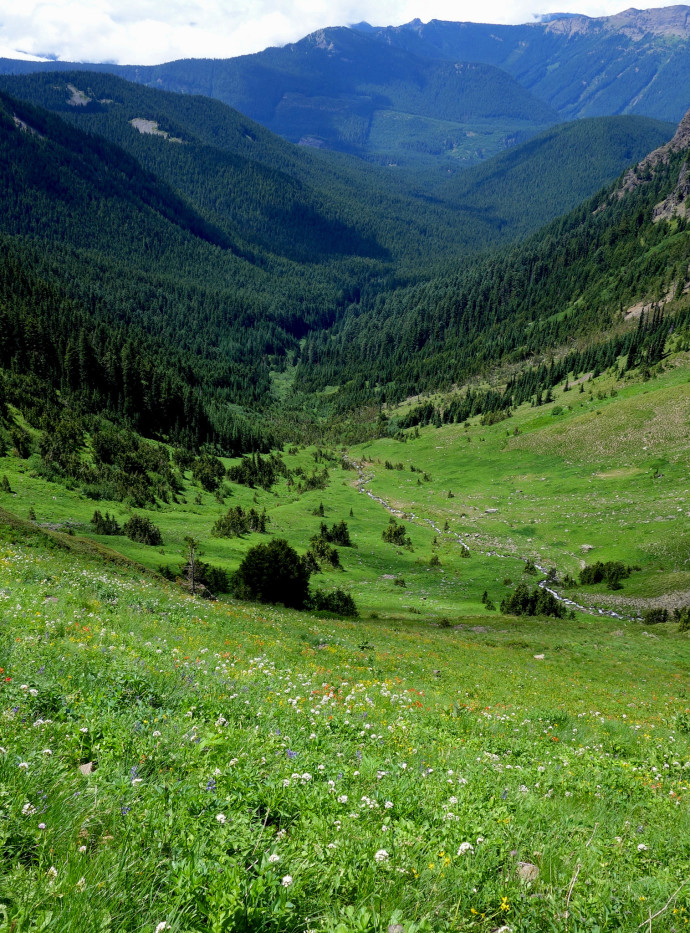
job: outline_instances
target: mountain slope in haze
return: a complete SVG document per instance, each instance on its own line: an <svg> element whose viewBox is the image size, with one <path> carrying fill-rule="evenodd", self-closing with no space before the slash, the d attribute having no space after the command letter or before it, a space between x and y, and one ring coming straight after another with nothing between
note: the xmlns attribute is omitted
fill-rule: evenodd
<svg viewBox="0 0 690 933"><path fill-rule="evenodd" d="M478 61L504 69L537 98L549 104L564 119L622 113L641 114L678 122L690 105L690 6L673 6L665 8L646 10L630 9L614 16L594 18L578 15L551 16L538 23L513 26L450 22L433 20L424 25L419 19L400 27L365 28L367 38L375 38L387 45L391 44L417 55L434 59Z"/></svg>
<svg viewBox="0 0 690 933"><path fill-rule="evenodd" d="M553 15L540 22L515 26L416 20L402 27L327 28L287 46L227 60L182 60L155 66L80 65L78 69L113 73L147 86L220 99L289 139L313 146L326 146L426 170L438 163L457 168L480 161L525 139L556 120L629 113L678 122L690 104L690 7L677 6L646 11L628 10L616 16L593 18L577 15ZM14 74L74 70L74 65L62 62L30 62L0 59L0 73Z"/></svg>
<svg viewBox="0 0 690 933"><path fill-rule="evenodd" d="M108 71L150 87L217 98L293 142L409 163L443 155L454 161L474 162L558 120L554 110L531 95L504 71L485 64L428 60L342 27L317 32L294 44L228 60L184 60L156 66L78 66L89 70ZM53 70L41 63L15 69L12 62L2 61L0 71L19 73Z"/></svg>
<svg viewBox="0 0 690 933"><path fill-rule="evenodd" d="M644 118L613 118L556 126L534 140L482 165L451 174L442 170L420 174L370 165L350 156L293 146L221 103L199 96L174 94L146 88L109 75L73 72L1 77L0 88L52 110L81 128L103 136L125 149L150 171L160 176L212 224L246 250L302 262L338 264L360 286L381 264L425 272L430 264L533 231L593 192L671 136L674 127Z"/></svg>

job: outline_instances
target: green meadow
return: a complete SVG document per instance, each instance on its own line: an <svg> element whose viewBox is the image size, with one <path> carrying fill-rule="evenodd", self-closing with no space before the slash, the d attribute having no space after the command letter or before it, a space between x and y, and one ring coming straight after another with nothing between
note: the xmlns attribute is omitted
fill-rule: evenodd
<svg viewBox="0 0 690 933"><path fill-rule="evenodd" d="M601 620L514 620L492 614L478 627L470 616L454 628L434 627L426 618L343 621L269 607L196 599L126 564L103 563L75 536L42 533L5 515L0 553L2 750L0 754L0 929L10 931L338 931L487 931L684 929L690 910L689 878L690 718L687 640L667 625L650 634L636 623Z"/></svg>
<svg viewBox="0 0 690 933"><path fill-rule="evenodd" d="M340 933L444 931L679 931L690 919L690 652L677 623L649 626L638 620L648 608L689 604L688 469L690 390L686 357L678 355L651 381L617 379L610 373L557 392L549 405L521 408L499 424L429 426L348 448L286 447L281 455L289 471L269 491L224 481L219 495L204 491L187 471L175 500L146 510L89 498L83 489L42 479L37 456L0 458L11 491L0 494L0 932L12 931L253 931ZM344 589L356 599L360 617L351 620L232 600L195 598L158 571L179 571L186 535L200 539L204 560L232 572L253 544L283 536L302 554L320 526L347 523L353 546L338 547L342 568L312 575L312 587ZM522 581L534 586L554 567L556 591L584 606L614 609L619 619L580 610L563 619L504 616L496 607ZM149 517L162 531L160 547L94 533L90 520L96 507L123 522L134 513ZM267 533L220 539L210 532L217 518L236 505L267 511ZM618 560L637 567L615 591L577 583L580 568L595 560ZM382 540L393 512L411 543L400 546ZM324 488L299 491L316 474ZM545 571L525 574L527 559ZM402 410L385 412L392 426Z"/></svg>

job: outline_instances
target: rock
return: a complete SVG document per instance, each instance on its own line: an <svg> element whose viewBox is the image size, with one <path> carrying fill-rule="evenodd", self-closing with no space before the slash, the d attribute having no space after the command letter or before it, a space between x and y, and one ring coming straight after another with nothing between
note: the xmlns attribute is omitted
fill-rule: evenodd
<svg viewBox="0 0 690 933"><path fill-rule="evenodd" d="M532 657L534 657L534 659L541 660L545 659L545 655L543 654L536 654Z"/></svg>
<svg viewBox="0 0 690 933"><path fill-rule="evenodd" d="M529 883L537 879L539 875L539 868L534 864L527 862L517 862L516 872L520 880L525 883Z"/></svg>
<svg viewBox="0 0 690 933"><path fill-rule="evenodd" d="M387 929L387 933L405 933L404 927L400 924L390 924Z"/></svg>
<svg viewBox="0 0 690 933"><path fill-rule="evenodd" d="M87 762L89 763L82 764L78 766L78 770L83 774L81 775L87 776L91 774L95 771L95 764L92 762Z"/></svg>
<svg viewBox="0 0 690 933"><path fill-rule="evenodd" d="M588 544L584 544L581 546L581 550L588 552L594 549L594 546Z"/></svg>

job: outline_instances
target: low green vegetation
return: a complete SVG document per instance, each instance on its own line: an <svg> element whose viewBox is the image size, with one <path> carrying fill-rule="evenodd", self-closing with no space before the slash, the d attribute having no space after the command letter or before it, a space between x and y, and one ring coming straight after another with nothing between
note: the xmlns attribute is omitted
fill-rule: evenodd
<svg viewBox="0 0 690 933"><path fill-rule="evenodd" d="M687 670L687 639L672 626L655 626L653 644L640 624L579 616L575 621L486 614L482 621L461 615L431 626L429 617L345 620L262 606L204 601L124 562L106 564L77 538L4 516L0 528L0 642L2 741L0 752L0 926L17 932L246 930L379 933L398 923L407 931L635 929L655 914L655 930L681 930L688 915L690 708L683 683Z"/></svg>

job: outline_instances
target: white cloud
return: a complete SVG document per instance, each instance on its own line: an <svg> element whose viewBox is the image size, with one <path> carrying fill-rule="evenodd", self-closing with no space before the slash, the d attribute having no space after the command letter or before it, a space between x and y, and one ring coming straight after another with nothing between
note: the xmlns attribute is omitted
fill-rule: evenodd
<svg viewBox="0 0 690 933"><path fill-rule="evenodd" d="M178 58L199 57L224 58L258 51L270 45L284 45L320 28L366 20L378 25L403 23L415 18L514 23L531 21L535 14L561 11L569 6L561 0L543 0L537 9L533 0L487 0L480 6L467 0L51 0L0 0L0 54L7 57L53 56L66 61L113 61L124 64L153 64ZM595 16L618 12L625 4L608 0L577 0L576 11ZM648 6L663 6L669 0L653 0Z"/></svg>

